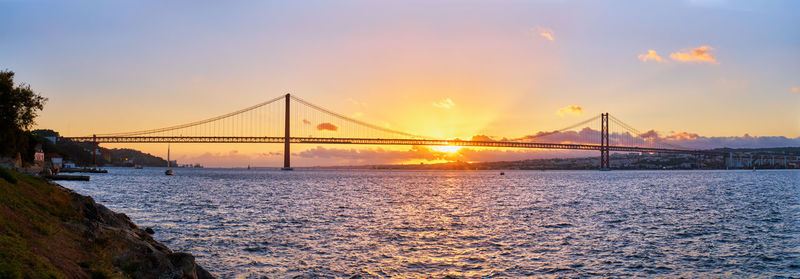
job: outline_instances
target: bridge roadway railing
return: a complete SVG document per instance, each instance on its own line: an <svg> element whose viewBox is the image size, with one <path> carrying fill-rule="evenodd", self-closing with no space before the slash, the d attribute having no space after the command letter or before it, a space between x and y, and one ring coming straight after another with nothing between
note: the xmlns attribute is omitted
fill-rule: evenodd
<svg viewBox="0 0 800 279"><path fill-rule="evenodd" d="M487 147L508 148L556 149L579 150L601 150L601 146L593 144L540 143L528 142L492 141L450 140L426 139L389 139L367 138L326 138L304 137L290 137L290 143L305 144L350 144L373 145L408 145L441 146ZM102 136L100 137L67 137L61 138L77 142L114 143L284 143L284 137L217 137L147 136ZM722 156L727 153L703 150L672 149L623 146L610 145L609 151L628 152L675 153L686 154L711 155Z"/></svg>

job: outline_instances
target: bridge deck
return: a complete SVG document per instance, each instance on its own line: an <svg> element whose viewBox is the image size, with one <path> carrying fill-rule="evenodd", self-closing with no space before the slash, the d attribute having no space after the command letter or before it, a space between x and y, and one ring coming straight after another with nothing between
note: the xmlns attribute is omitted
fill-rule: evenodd
<svg viewBox="0 0 800 279"><path fill-rule="evenodd" d="M441 146L487 147L508 148L555 149L582 150L601 150L601 145L584 144L546 143L524 142L494 141L448 140L424 139L388 139L366 138L326 138L304 137L290 137L290 143L307 144L349 144L372 145L408 145ZM118 143L284 143L284 137L165 137L135 136L115 137L64 137L63 139L79 142ZM610 145L609 151L636 152L677 153L686 154L723 155L725 153L703 150L695 150L616 146Z"/></svg>

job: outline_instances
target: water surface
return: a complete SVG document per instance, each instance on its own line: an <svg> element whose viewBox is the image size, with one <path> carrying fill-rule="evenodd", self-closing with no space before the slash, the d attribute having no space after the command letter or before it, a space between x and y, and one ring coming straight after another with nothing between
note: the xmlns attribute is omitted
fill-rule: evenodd
<svg viewBox="0 0 800 279"><path fill-rule="evenodd" d="M503 177L496 171L291 171L211 169L176 169L174 177L163 176L163 169L111 168L109 174L92 175L91 182L60 182L67 187L92 197L115 211L127 214L141 227L152 227L156 230L155 238L177 251L194 253L199 263L222 278L273 277L426 277L462 276L467 277L646 277L704 277L797 276L800 272L800 171L506 171Z"/></svg>

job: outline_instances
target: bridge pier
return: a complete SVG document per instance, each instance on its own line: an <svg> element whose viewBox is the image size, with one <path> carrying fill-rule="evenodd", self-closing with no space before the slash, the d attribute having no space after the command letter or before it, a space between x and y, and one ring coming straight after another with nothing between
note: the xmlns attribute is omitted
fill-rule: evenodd
<svg viewBox="0 0 800 279"><path fill-rule="evenodd" d="M601 153L600 170L605 171L610 170L609 137L608 113L601 113Z"/></svg>
<svg viewBox="0 0 800 279"><path fill-rule="evenodd" d="M96 134L93 134L93 138L92 147L93 149L92 154L93 158L92 156L93 169L94 167L96 170L97 166L96 159L97 151L99 144L97 143Z"/></svg>
<svg viewBox="0 0 800 279"><path fill-rule="evenodd" d="M285 96L285 125L284 148L284 164L281 170L293 170L290 165L290 94L287 93Z"/></svg>

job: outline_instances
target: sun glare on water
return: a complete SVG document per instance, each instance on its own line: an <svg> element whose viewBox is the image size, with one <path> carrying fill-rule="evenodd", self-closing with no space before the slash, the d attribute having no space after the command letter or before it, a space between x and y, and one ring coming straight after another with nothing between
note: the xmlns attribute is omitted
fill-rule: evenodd
<svg viewBox="0 0 800 279"><path fill-rule="evenodd" d="M454 153L463 148L463 146L434 146L430 149L441 152Z"/></svg>

